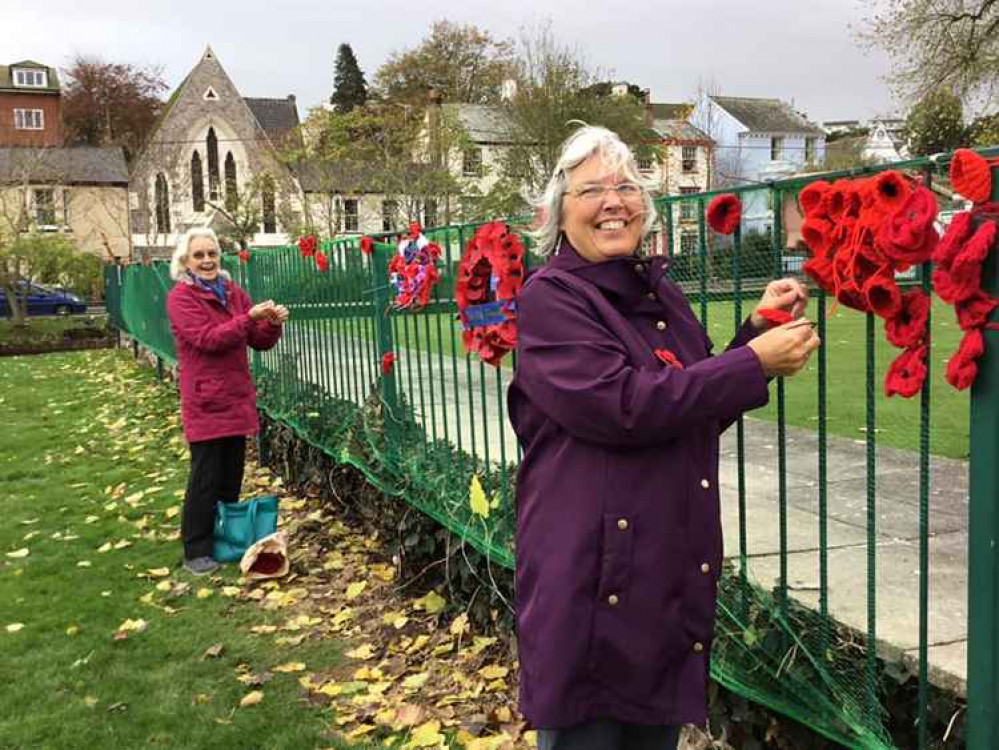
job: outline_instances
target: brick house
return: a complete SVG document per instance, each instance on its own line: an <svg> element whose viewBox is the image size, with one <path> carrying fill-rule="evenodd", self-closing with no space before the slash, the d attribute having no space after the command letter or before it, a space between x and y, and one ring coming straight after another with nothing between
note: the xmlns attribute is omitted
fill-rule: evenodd
<svg viewBox="0 0 999 750"><path fill-rule="evenodd" d="M59 79L55 69L33 61L27 60L8 65L0 65L0 146L23 146L42 147L61 146L63 142L61 119L61 99Z"/></svg>

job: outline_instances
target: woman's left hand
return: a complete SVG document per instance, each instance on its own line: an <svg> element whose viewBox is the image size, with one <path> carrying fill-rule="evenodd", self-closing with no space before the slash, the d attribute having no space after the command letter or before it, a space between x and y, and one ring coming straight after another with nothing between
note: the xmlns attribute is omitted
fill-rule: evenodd
<svg viewBox="0 0 999 750"><path fill-rule="evenodd" d="M290 314L288 308L282 305L277 305L273 308L272 321L276 323L282 324L288 320Z"/></svg>
<svg viewBox="0 0 999 750"><path fill-rule="evenodd" d="M762 309L774 309L786 311L796 318L801 317L806 309L809 297L807 287L799 281L793 278L786 278L770 282L767 286L758 305L751 316L752 323L757 330L762 331L769 328L769 322L756 311Z"/></svg>

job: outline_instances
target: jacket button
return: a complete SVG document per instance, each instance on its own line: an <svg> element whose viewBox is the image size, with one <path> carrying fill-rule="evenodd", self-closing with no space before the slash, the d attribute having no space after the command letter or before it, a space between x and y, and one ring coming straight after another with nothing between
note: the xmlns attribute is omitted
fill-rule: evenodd
<svg viewBox="0 0 999 750"><path fill-rule="evenodd" d="M701 487L705 489L709 489L710 487L710 483L706 478L701 480Z"/></svg>
<svg viewBox="0 0 999 750"><path fill-rule="evenodd" d="M644 273L645 269L644 265L640 263L638 263L633 267L635 272L639 274Z"/></svg>
<svg viewBox="0 0 999 750"><path fill-rule="evenodd" d="M660 331L664 331L667 327L667 323L663 320L660 320L656 322L656 328Z"/></svg>
<svg viewBox="0 0 999 750"><path fill-rule="evenodd" d="M617 525L619 529L623 531L628 529L629 524L626 518L622 518L617 521Z"/></svg>
<svg viewBox="0 0 999 750"><path fill-rule="evenodd" d="M616 606L619 602L619 597L615 594L610 594L607 600L609 605Z"/></svg>
<svg viewBox="0 0 999 750"><path fill-rule="evenodd" d="M646 296L649 300L653 300L653 301L657 299L657 295L655 294L656 293L651 291L646 294Z"/></svg>
<svg viewBox="0 0 999 750"><path fill-rule="evenodd" d="M706 562L701 564L700 569L703 574L707 574L710 573L710 565Z"/></svg>
<svg viewBox="0 0 999 750"><path fill-rule="evenodd" d="M696 653L702 653L704 649L703 643L699 642L695 642L693 645L693 651Z"/></svg>

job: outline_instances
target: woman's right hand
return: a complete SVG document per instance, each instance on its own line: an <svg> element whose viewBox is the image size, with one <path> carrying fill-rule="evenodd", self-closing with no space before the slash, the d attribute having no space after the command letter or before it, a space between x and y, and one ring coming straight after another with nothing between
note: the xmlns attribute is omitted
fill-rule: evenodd
<svg viewBox="0 0 999 750"><path fill-rule="evenodd" d="M820 344L820 340L811 324L802 318L777 327L773 328L751 340L748 345L757 355L766 376L788 376L796 374L804 367L813 352Z"/></svg>
<svg viewBox="0 0 999 750"><path fill-rule="evenodd" d="M255 305L249 309L248 314L251 320L259 320L271 317L273 315L272 311L275 306L274 300L268 300Z"/></svg>

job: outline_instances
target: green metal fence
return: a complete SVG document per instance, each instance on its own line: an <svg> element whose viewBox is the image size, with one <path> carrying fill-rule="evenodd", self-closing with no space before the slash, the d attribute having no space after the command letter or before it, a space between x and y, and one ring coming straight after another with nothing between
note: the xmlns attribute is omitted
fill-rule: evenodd
<svg viewBox="0 0 999 750"><path fill-rule="evenodd" d="M964 664L948 658L947 643L962 641L969 606L969 747L983 750L997 745L997 639L996 468L996 359L987 355L972 395L972 444L968 443L968 395L953 393L933 367L920 396L907 402L881 396L881 377L896 351L883 342L875 316L839 309L816 289L810 311L824 344L803 376L774 384L772 405L739 421L723 444L722 478L728 564L721 582L712 674L723 685L780 711L851 748L942 747L948 716L931 707L930 669L963 682ZM273 298L292 310L283 338L273 350L252 356L261 409L337 460L359 467L375 485L435 518L497 566L514 566L514 480L519 450L505 416L505 392L516 358L495 369L464 355L453 293L457 262L476 225L460 225L426 232L442 249L442 276L431 305L419 312L392 311L385 245L365 256L355 237L326 244L330 267L323 273L294 247L255 249L247 263L229 262L234 278L257 300ZM801 269L794 247L796 195L814 176L737 189L748 209L741 230L724 242L706 230L704 209L712 193L657 200L661 220L648 248L672 256L671 275L682 287L717 345L723 346L755 303L767 281ZM163 305L170 282L164 263L107 270L111 321L167 361L176 359ZM929 362L939 363L956 348L957 331L937 304ZM915 674L915 726L899 720L887 703L909 669ZM907 171L930 184L947 170L947 157L881 166ZM487 511L471 509L468 487L477 477L491 503ZM964 486L971 451L971 517L976 521L968 549ZM950 573L930 589L943 537L954 554L938 567ZM930 292L928 265L907 280ZM969 555L972 595L960 606L968 564L961 555ZM394 352L395 367L383 373L382 355ZM986 270L995 293L995 265Z"/></svg>

